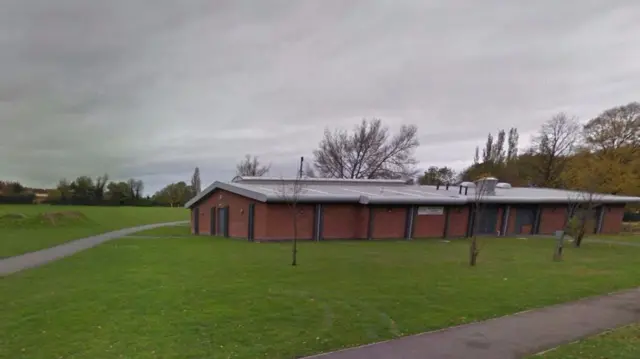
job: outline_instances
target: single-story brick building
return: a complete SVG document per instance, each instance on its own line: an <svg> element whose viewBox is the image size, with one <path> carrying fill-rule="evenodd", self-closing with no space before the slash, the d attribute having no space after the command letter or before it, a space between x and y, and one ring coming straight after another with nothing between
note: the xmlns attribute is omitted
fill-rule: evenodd
<svg viewBox="0 0 640 359"><path fill-rule="evenodd" d="M581 201L587 201L587 197L575 192L544 188L517 188L490 178L473 183L467 182L454 186L428 186L408 185L399 180L366 180L305 178L298 181L297 212L298 239L315 240L345 239L440 238L469 236L476 222L478 233L505 236L513 235L552 234L563 227L571 204ZM236 177L231 183L215 182L189 201L185 207L191 209L191 225L194 234L216 235L260 241L293 239L293 212L289 203L293 193L293 179L254 177ZM628 203L640 203L640 198L609 195L596 195L590 201L596 202L592 233L618 233L621 229L624 206ZM481 214L477 219L473 207L480 202Z"/></svg>

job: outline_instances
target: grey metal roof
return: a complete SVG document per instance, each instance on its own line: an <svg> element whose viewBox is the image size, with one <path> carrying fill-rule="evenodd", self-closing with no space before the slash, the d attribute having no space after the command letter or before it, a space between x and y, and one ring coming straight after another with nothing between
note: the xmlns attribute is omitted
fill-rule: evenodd
<svg viewBox="0 0 640 359"><path fill-rule="evenodd" d="M361 180L339 179L319 179L305 178L299 181L298 203L333 202L371 204L459 205L475 202L475 188L469 187L466 196L464 187L459 195L459 186L450 186L448 190L442 185L437 190L435 186L406 185L402 180ZM188 202L185 207L190 208L218 188L262 202L288 202L292 196L294 179L254 177L237 177L232 183L215 182ZM561 203L586 201L586 196L582 196L579 192L544 188L513 187L509 189L496 188L496 195L484 196L479 200L484 203ZM603 203L640 203L640 197L605 195L595 195L592 200Z"/></svg>

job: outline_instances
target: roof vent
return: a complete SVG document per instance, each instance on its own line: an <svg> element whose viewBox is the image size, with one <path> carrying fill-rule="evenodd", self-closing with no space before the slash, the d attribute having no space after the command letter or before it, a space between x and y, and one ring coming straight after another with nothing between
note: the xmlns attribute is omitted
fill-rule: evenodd
<svg viewBox="0 0 640 359"><path fill-rule="evenodd" d="M493 177L485 177L475 181L476 185L476 191L481 195L487 195L491 196L495 195L496 186L499 182L497 178Z"/></svg>
<svg viewBox="0 0 640 359"><path fill-rule="evenodd" d="M504 182L500 182L496 184L496 188L505 189L510 189L512 188L511 184Z"/></svg>

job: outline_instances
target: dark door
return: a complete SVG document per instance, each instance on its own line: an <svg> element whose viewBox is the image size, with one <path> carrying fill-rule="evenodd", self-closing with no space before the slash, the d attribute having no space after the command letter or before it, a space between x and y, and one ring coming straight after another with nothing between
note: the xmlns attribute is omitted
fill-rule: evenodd
<svg viewBox="0 0 640 359"><path fill-rule="evenodd" d="M255 226L254 222L255 212L255 205L256 204L253 203L249 204L248 217L248 234L247 236L249 241L253 241L254 239L254 226Z"/></svg>
<svg viewBox="0 0 640 359"><path fill-rule="evenodd" d="M216 234L216 230L215 226L216 222L215 218L216 214L216 208L214 207L213 206L210 210L210 214L209 218L210 222L210 235L214 235Z"/></svg>
<svg viewBox="0 0 640 359"><path fill-rule="evenodd" d="M199 207L195 207L192 212L193 218L193 227L194 225L193 232L195 234L199 234Z"/></svg>
<svg viewBox="0 0 640 359"><path fill-rule="evenodd" d="M515 233L518 234L532 234L534 229L534 225L536 209L533 207L527 207L518 207L514 210L516 210Z"/></svg>
<svg viewBox="0 0 640 359"><path fill-rule="evenodd" d="M224 207L226 208L219 208L218 211L218 220L217 225L218 235L225 236L223 237L228 237L228 207Z"/></svg>
<svg viewBox="0 0 640 359"><path fill-rule="evenodd" d="M496 235L496 228L498 217L498 207L488 206L481 209L478 214L477 222L477 228L478 234L491 235Z"/></svg>

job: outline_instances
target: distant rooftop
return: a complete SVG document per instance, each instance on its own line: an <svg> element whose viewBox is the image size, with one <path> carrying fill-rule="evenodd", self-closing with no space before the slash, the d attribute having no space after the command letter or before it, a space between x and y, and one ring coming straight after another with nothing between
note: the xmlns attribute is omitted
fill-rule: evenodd
<svg viewBox="0 0 640 359"><path fill-rule="evenodd" d="M434 186L409 185L400 180L356 179L304 178L299 181L301 188L297 198L299 203L351 203L391 205L395 204L418 205L461 205L476 202L475 187L463 187L451 185L447 189L446 185ZM216 182L209 186L187 203L185 207L191 207L216 189L220 189L241 195L262 202L284 202L290 199L295 178L253 177L236 177L231 183ZM521 204L585 202L587 196L579 192L545 188L513 187L511 188L496 188L494 194L482 196L479 200L484 203L504 203ZM640 203L640 197L620 196L605 194L594 195L594 200L601 203Z"/></svg>

